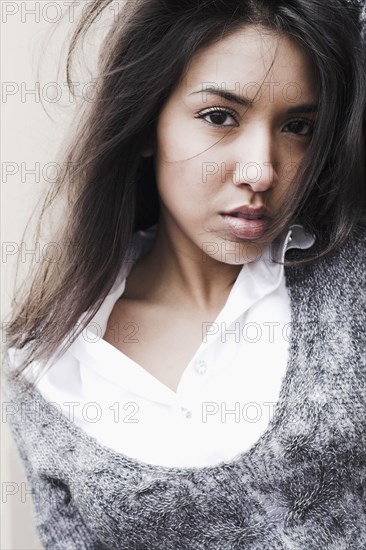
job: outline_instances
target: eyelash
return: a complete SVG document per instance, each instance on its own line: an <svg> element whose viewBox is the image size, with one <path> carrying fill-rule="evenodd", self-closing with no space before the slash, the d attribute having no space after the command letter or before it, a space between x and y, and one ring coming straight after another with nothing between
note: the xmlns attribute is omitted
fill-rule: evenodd
<svg viewBox="0 0 366 550"><path fill-rule="evenodd" d="M218 128L226 128L231 125L224 125L212 123L207 121L204 117L213 113L218 113L216 112L224 113L228 114L232 116L236 123L238 123L238 120L236 112L228 108L224 108L219 106L213 106L208 109L196 113L195 118L200 119L211 126ZM312 133L315 126L314 121L306 118L299 118L288 121L286 125L296 122L306 122L310 127L310 134L294 134L302 137L309 137ZM288 131L284 133L289 133Z"/></svg>
<svg viewBox="0 0 366 550"><path fill-rule="evenodd" d="M219 106L213 106L208 109L206 109L203 111L198 111L196 114L195 118L201 119L212 126L221 127L225 127L225 126L213 123L211 123L205 120L204 117L210 114L219 112L223 112L232 116L237 123L238 119L236 113L232 110L228 108L224 108Z"/></svg>

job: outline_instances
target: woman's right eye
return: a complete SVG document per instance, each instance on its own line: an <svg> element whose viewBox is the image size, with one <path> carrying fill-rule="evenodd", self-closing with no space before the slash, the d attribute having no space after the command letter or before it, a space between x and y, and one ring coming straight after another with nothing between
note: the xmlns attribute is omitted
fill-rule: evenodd
<svg viewBox="0 0 366 550"><path fill-rule="evenodd" d="M211 126L224 127L228 127L232 126L237 125L237 120L236 115L233 111L224 109L223 108L213 107L211 109L199 112L195 117L201 119L206 123L210 124ZM228 117L234 121L234 125L232 122L228 124L223 124ZM211 117L211 121L207 120L206 117Z"/></svg>

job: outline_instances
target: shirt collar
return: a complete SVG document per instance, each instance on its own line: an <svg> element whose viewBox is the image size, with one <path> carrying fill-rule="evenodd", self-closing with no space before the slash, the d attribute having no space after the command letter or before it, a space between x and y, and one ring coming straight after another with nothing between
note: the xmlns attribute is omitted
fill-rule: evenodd
<svg viewBox="0 0 366 550"><path fill-rule="evenodd" d="M314 235L307 232L299 221L295 219L295 222L289 226L288 230L284 232L272 242L268 248L267 259L271 258L277 261L283 262L285 257L286 251L293 248L302 249L307 249L314 245L316 239Z"/></svg>
<svg viewBox="0 0 366 550"><path fill-rule="evenodd" d="M252 262L244 263L232 288L228 299L216 322L225 322L226 327L233 322L242 314L265 296L275 291L280 285L284 276L284 267L283 263L286 251L291 248L310 248L315 241L315 237L307 233L304 229L301 223L294 223L285 231L264 249L258 259Z"/></svg>
<svg viewBox="0 0 366 550"><path fill-rule="evenodd" d="M283 276L283 265L276 261L283 262L286 251L292 248L299 248L303 249L311 247L315 240L314 236L308 234L300 223L294 223L276 239L266 247L261 255L257 260L244 264L232 288L229 301L230 305L230 312L228 316L228 307L224 307L219 318L234 320L243 310L248 308L265 295L276 289L279 285ZM109 316L117 300L124 292L127 276L133 265L141 255L145 254L152 247L157 231L157 225L153 225L145 230L140 230L134 233L125 261L115 282L106 298L87 326L97 327L86 330L97 331L100 338L105 332ZM75 348L77 344L83 337L81 335L71 344L70 350Z"/></svg>
<svg viewBox="0 0 366 550"><path fill-rule="evenodd" d="M269 261L273 260L283 262L287 250L294 248L301 249L306 249L311 247L316 240L314 235L307 232L304 228L300 221L296 219L293 224L271 243L265 250L261 257ZM157 223L147 229L138 231L134 234L128 256L129 261L129 266L132 267L133 263L137 260L140 255L148 251L151 247L155 238L157 230Z"/></svg>

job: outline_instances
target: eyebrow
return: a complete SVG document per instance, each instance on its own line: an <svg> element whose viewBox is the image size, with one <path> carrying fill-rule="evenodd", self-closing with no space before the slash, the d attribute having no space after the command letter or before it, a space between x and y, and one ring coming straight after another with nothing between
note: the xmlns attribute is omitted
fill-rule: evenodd
<svg viewBox="0 0 366 550"><path fill-rule="evenodd" d="M219 96L227 100L238 104L247 108L251 108L254 103L246 98L243 98L231 92L225 90L221 90L213 87L207 87L207 88L195 91L189 94L190 95L201 93L205 93ZM311 103L304 103L292 107L287 110L287 114L296 113L310 113L318 111L318 105Z"/></svg>

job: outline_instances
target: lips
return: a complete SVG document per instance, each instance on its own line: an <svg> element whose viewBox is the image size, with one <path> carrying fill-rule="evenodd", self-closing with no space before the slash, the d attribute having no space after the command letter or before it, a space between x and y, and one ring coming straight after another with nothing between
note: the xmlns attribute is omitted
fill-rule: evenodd
<svg viewBox="0 0 366 550"><path fill-rule="evenodd" d="M239 207L229 211L222 212L221 215L228 216L252 220L263 219L267 219L271 217L271 213L266 207L262 206L257 208L253 208L247 205L243 205Z"/></svg>
<svg viewBox="0 0 366 550"><path fill-rule="evenodd" d="M226 212L222 212L221 215L226 226L232 234L239 238L255 240L261 237L265 231L268 221L272 216L269 210L263 206L257 208L253 208L247 205L243 205L239 207Z"/></svg>

